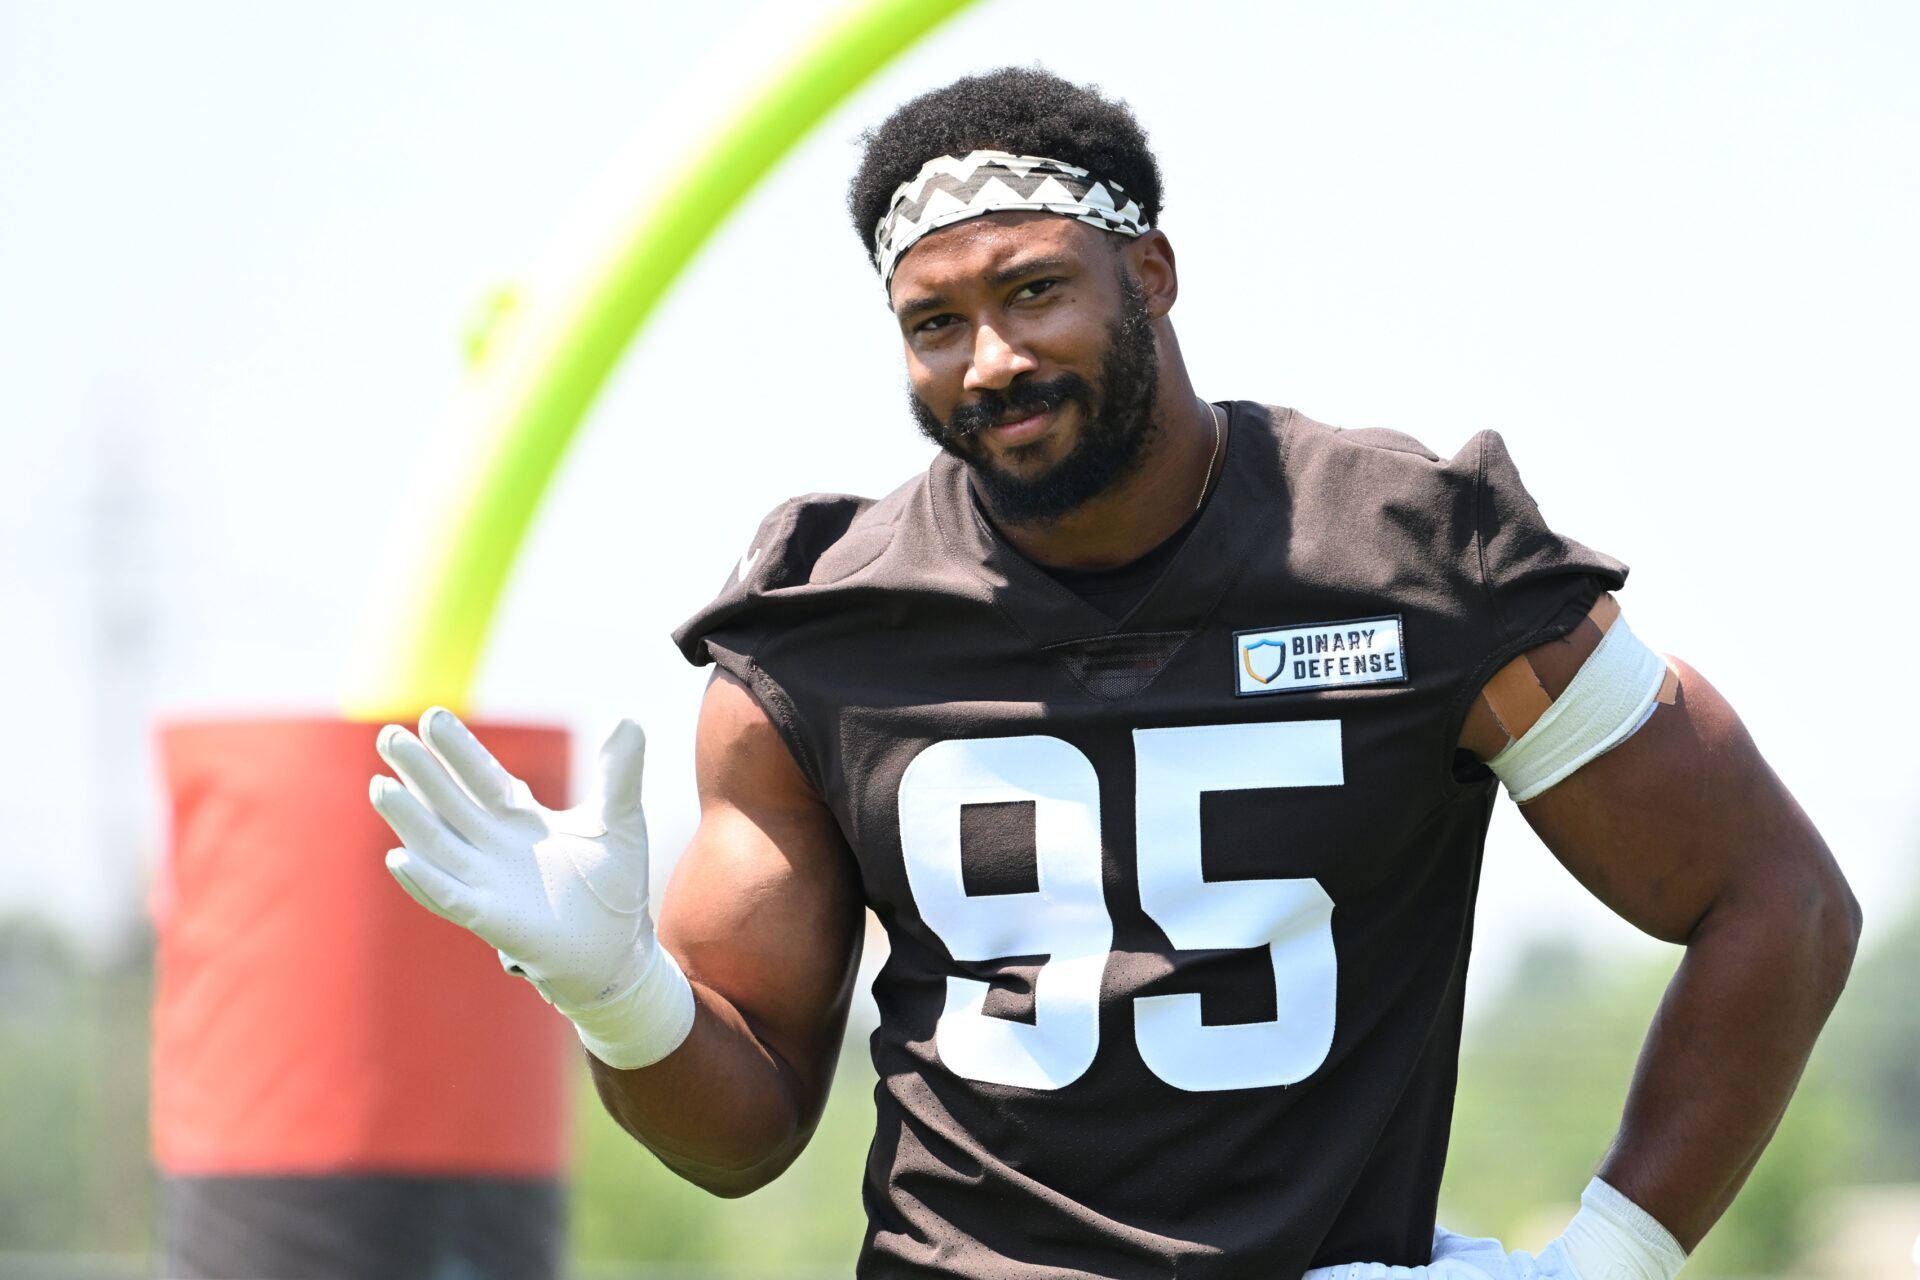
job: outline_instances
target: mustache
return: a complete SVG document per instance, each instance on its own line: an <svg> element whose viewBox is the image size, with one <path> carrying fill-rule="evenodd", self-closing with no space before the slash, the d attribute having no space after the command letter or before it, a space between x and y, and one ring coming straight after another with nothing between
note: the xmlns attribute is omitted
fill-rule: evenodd
<svg viewBox="0 0 1920 1280"><path fill-rule="evenodd" d="M1018 378L1004 390L983 390L977 400L956 407L945 425L945 433L949 438L964 439L983 431L1013 411L1018 411L1024 416L1047 411L1067 402L1079 402L1084 408L1090 405L1090 389L1083 377L1068 373L1046 381L1026 381Z"/></svg>

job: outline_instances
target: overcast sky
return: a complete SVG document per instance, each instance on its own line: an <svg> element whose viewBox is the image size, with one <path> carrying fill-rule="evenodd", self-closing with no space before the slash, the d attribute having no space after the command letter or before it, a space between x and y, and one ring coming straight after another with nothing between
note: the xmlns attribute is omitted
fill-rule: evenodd
<svg viewBox="0 0 1920 1280"><path fill-rule="evenodd" d="M1906 3L1203 3L984 1L879 77L810 138L717 237L615 375L548 498L507 594L479 686L482 711L570 724L584 754L608 718L633 713L650 728L649 810L659 849L675 850L692 825L690 730L703 677L677 659L666 633L718 588L764 510L795 491L886 492L928 459L905 413L898 341L841 207L856 132L908 95L973 69L1036 61L1129 99L1158 146L1183 285L1175 322L1201 394L1287 404L1340 426L1392 426L1449 455L1479 428L1499 429L1554 526L1633 565L1622 600L1639 635L1697 665L1729 696L1864 893L1871 929L1911 892L1920 837L1913 591L1920 270L1920 10ZM526 267L597 175L642 130L670 137L685 115L659 110L691 67L767 23L752 4L93 4L0 2L0 778L0 911L32 907L92 937L138 908L140 870L160 843L145 736L157 715L333 709L365 579L460 369L459 332L476 301ZM1532 936L1630 937L1560 871L1503 801L1483 893L1479 962L1498 969Z"/></svg>

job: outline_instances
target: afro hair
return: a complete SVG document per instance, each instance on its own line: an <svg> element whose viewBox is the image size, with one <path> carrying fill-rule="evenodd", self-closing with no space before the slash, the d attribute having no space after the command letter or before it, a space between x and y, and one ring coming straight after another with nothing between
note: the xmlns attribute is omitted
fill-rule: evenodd
<svg viewBox="0 0 1920 1280"><path fill-rule="evenodd" d="M1103 96L1096 85L1077 86L1044 68L1008 67L960 79L910 100L861 136L864 152L848 191L848 210L863 247L875 265L874 232L899 185L912 178L931 157L988 149L1065 161L1117 182L1139 205L1149 226L1158 225L1162 199L1160 174L1145 133L1125 102Z"/></svg>

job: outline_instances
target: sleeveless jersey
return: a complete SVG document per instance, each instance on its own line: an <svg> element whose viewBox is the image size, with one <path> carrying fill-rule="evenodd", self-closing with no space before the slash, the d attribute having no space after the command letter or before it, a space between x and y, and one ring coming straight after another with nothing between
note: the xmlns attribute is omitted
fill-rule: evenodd
<svg viewBox="0 0 1920 1280"><path fill-rule="evenodd" d="M1495 790L1490 772L1455 747L1471 699L1509 657L1569 631L1627 567L1548 530L1497 434L1483 431L1446 462L1397 432L1336 430L1287 410L1234 401L1223 471L1204 511L1154 587L1117 623L1010 548L978 510L962 464L946 456L882 501L820 494L787 501L764 520L735 579L674 637L690 661L718 663L750 685L839 822L892 950L874 985L878 1121L867 1168L861 1277L1281 1279L1335 1261L1427 1262L1448 1134L1476 883Z"/></svg>

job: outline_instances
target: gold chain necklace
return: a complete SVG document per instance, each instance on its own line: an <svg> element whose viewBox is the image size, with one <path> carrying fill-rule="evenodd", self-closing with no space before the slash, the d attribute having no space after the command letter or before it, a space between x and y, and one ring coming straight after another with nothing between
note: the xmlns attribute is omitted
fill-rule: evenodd
<svg viewBox="0 0 1920 1280"><path fill-rule="evenodd" d="M1193 510L1196 514L1202 509L1208 493L1220 453L1223 436L1223 426L1220 412L1216 406L1208 405L1215 427L1215 438L1213 450L1210 456L1207 472Z"/></svg>

